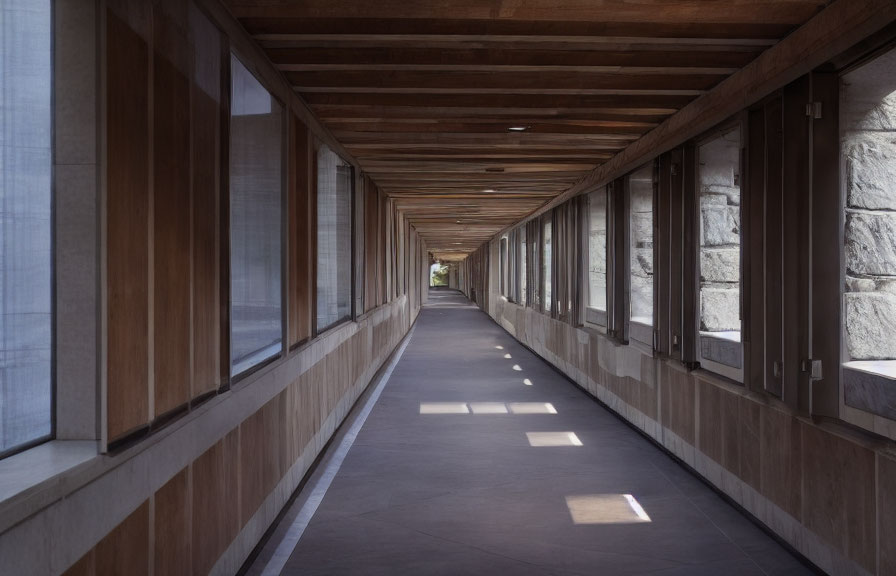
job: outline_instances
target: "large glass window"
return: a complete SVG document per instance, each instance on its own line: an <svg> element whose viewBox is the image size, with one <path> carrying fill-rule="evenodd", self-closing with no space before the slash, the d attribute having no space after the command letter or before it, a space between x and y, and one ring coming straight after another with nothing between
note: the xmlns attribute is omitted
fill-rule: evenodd
<svg viewBox="0 0 896 576"><path fill-rule="evenodd" d="M586 318L589 322L601 325L606 325L607 299L607 194L606 186L588 195L588 302L586 314Z"/></svg>
<svg viewBox="0 0 896 576"><path fill-rule="evenodd" d="M630 318L632 322L647 326L653 326L654 306L654 247L653 242L654 202L654 189L653 164L649 163L628 176L628 184L630 207L630 268L631 272L630 283Z"/></svg>
<svg viewBox="0 0 896 576"><path fill-rule="evenodd" d="M542 264L544 291L543 310L550 313L552 306L552 291L551 287L552 281L552 270L551 266L552 258L552 223L549 214L543 222L543 259Z"/></svg>
<svg viewBox="0 0 896 576"><path fill-rule="evenodd" d="M231 57L230 194L231 272L231 374L236 375L279 353L282 347L281 260L282 164L283 111L281 106L236 57Z"/></svg>
<svg viewBox="0 0 896 576"><path fill-rule="evenodd" d="M740 164L741 131L736 128L701 145L698 149L698 181L700 230L699 263L700 277L699 356L702 363L709 361L722 366L708 366L730 377L739 378L742 367L741 328L741 212Z"/></svg>
<svg viewBox="0 0 896 576"><path fill-rule="evenodd" d="M51 90L51 6L48 0L21 1L0 0L0 455L50 436L52 431L52 306L51 193L52 171Z"/></svg>
<svg viewBox="0 0 896 576"><path fill-rule="evenodd" d="M896 48L843 75L841 83L841 151L845 173L843 178L845 211L844 226L845 275L843 287L844 295L845 353L849 368L886 375L896 379L896 223ZM847 403L855 402L847 386ZM847 383L853 379L847 375Z"/></svg>
<svg viewBox="0 0 896 576"><path fill-rule="evenodd" d="M317 328L319 332L352 316L352 220L353 168L326 146L321 146L318 153L317 232L318 238L317 291Z"/></svg>

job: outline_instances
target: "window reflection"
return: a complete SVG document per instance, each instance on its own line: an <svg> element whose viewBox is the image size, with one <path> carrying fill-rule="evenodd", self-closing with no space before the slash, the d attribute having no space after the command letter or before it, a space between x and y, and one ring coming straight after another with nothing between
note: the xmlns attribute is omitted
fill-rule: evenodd
<svg viewBox="0 0 896 576"><path fill-rule="evenodd" d="M232 375L236 375L279 353L282 339L281 294L281 263L282 143L283 115L281 106L236 57L232 55L231 60L230 194L231 214L231 349Z"/></svg>
<svg viewBox="0 0 896 576"><path fill-rule="evenodd" d="M52 264L51 206L52 142L51 119L51 9L49 0L36 0L28 2L1 0L2 28L0 35L0 187L0 455L28 443L48 437L51 433L51 390L52 334L51 269Z"/></svg>

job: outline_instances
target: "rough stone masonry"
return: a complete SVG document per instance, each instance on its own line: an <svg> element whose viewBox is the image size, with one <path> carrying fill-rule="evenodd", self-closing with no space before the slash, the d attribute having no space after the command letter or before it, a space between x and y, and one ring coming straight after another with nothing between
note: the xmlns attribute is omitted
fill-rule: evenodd
<svg viewBox="0 0 896 576"><path fill-rule="evenodd" d="M740 135L738 130L724 135L700 147L699 157L700 209L700 302L701 312L700 330L706 332L740 331L740 205L739 158Z"/></svg>
<svg viewBox="0 0 896 576"><path fill-rule="evenodd" d="M896 238L896 94L893 90L892 70L896 69L896 51L891 51L876 60L846 75L841 86L841 103L842 149L846 198L845 231L845 313L846 343L849 356L854 360L896 360Z"/></svg>

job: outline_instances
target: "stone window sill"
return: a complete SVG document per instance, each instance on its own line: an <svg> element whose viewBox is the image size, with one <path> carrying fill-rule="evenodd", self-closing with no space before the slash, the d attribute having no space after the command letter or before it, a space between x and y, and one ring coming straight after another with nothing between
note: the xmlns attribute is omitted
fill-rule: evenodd
<svg viewBox="0 0 896 576"><path fill-rule="evenodd" d="M0 533L60 497L66 489L65 479L76 470L101 457L99 454L98 443L92 440L80 441L53 440L34 447L0 461L0 529Z"/></svg>
<svg viewBox="0 0 896 576"><path fill-rule="evenodd" d="M890 419L896 420L896 360L886 360L882 361L855 361L843 363L843 378L844 400L846 405Z"/></svg>

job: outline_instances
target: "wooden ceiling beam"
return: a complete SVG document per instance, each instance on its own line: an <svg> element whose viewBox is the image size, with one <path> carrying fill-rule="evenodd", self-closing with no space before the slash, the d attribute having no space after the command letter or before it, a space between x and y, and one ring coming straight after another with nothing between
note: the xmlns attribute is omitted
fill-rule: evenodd
<svg viewBox="0 0 896 576"><path fill-rule="evenodd" d="M338 69L342 67L387 69L391 67L423 66L456 67L501 67L514 66L528 68L574 67L587 70L596 67L652 67L690 69L715 68L740 68L758 55L762 48L752 46L747 49L732 50L719 47L715 50L682 50L670 51L661 46L646 50L604 50L484 49L457 49L453 50L413 47L324 48L318 47L294 48L270 48L266 51L273 63L283 70L298 69Z"/></svg>
<svg viewBox="0 0 896 576"><path fill-rule="evenodd" d="M349 133L369 132L380 133L457 133L502 134L508 132L509 127L517 125L509 122L458 122L450 121L406 122L394 122L390 120L366 122L341 122L327 121L331 130ZM658 125L653 123L619 122L593 122L585 120L560 124L548 122L535 122L531 120L519 123L528 127L527 133L550 134L593 134L597 132L604 134L630 135L634 134L641 135Z"/></svg>
<svg viewBox="0 0 896 576"><path fill-rule="evenodd" d="M623 98L613 94L593 95L574 95L545 93L537 94L499 93L471 94L429 94L408 90L401 93L352 92L348 93L308 93L301 96L312 107L326 105L399 106L417 108L424 107L436 109L465 107L502 109L539 108L546 110L559 109L648 109L655 113L659 110L672 114L693 100L693 96L677 94L630 94Z"/></svg>
<svg viewBox="0 0 896 576"><path fill-rule="evenodd" d="M567 109L546 107L542 108L431 107L420 103L416 106L370 106L362 104L348 105L318 105L313 108L316 115L327 122L378 121L414 122L422 120L452 120L460 122L493 122L500 121L515 125L540 121L556 123L573 123L581 121L606 122L628 122L659 123L676 110L665 108L581 108Z"/></svg>
<svg viewBox="0 0 896 576"><path fill-rule="evenodd" d="M519 90L543 90L556 92L562 90L589 91L643 91L648 94L672 93L677 94L709 90L730 73L702 73L670 74L653 71L643 73L633 70L617 73L609 72L558 71L547 69L543 71L531 72L513 71L509 72L451 71L354 70L285 72L286 79L300 92L317 91L337 92L349 89L363 89L370 93L385 90L419 91L450 90L454 93L474 94L490 90L514 91Z"/></svg>
<svg viewBox="0 0 896 576"><path fill-rule="evenodd" d="M608 28L621 25L703 24L760 25L798 25L815 15L827 2L815 0L730 0L726 2L708 2L704 0L641 0L637 2L621 2L617 0L601 0L527 1L465 0L461 2L433 2L429 0L380 0L376 2L360 2L349 0L224 0L230 10L239 19L267 18L276 20L293 19L310 19L395 20L413 19L423 21L462 22L531 22L592 23L595 27ZM779 35L787 30L778 30Z"/></svg>

